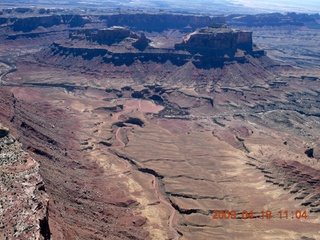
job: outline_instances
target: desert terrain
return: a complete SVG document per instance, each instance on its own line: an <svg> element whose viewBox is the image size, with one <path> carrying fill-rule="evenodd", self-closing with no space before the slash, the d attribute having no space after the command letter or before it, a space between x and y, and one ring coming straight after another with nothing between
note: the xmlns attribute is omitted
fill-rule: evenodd
<svg viewBox="0 0 320 240"><path fill-rule="evenodd" d="M318 37L320 33L319 15L297 14L225 15L208 16L166 13L114 13L51 9L1 9L0 22L0 125L1 197L0 239L182 239L319 239L320 185L320 82Z"/></svg>

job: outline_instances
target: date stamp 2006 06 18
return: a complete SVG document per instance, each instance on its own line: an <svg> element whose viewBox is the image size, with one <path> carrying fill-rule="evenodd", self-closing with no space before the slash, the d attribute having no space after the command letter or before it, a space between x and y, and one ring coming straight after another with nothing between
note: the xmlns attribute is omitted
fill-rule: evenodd
<svg viewBox="0 0 320 240"><path fill-rule="evenodd" d="M271 219L275 218L284 219L306 219L307 217L307 212L305 209L304 211L298 210L293 211L285 210L281 210L277 212L274 212L270 210L263 210L260 212L249 211L245 210L238 212L234 210L229 211L227 210L214 210L213 213L212 219L252 219L256 218L265 219Z"/></svg>

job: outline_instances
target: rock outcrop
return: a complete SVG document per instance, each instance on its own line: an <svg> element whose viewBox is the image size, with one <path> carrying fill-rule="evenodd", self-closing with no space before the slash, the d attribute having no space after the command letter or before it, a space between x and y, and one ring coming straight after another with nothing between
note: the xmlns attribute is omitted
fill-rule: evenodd
<svg viewBox="0 0 320 240"><path fill-rule="evenodd" d="M320 161L320 143L318 143L314 148L313 152L314 158L315 158Z"/></svg>
<svg viewBox="0 0 320 240"><path fill-rule="evenodd" d="M143 62L153 61L159 63L164 63L168 61L177 66L181 66L191 61L197 68L212 68L221 67L227 62L231 62L236 61L241 63L245 62L246 55L257 57L264 55L264 51L254 48L252 42L252 32L248 31L236 30L231 29L222 24L215 24L216 27L201 28L186 36L182 43L177 43L174 47L170 48L155 47L152 41L142 32L134 32L125 27L113 27L99 30L91 29L84 29L71 33L67 41L58 41L52 44L50 48L45 50L41 53L37 54L37 59L52 58L60 58L60 56L69 56L67 61L80 57L86 60L90 60L100 58L99 62L112 63L117 66L121 65L125 65L129 66L138 61ZM63 64L63 61L59 61L58 64Z"/></svg>
<svg viewBox="0 0 320 240"><path fill-rule="evenodd" d="M50 239L50 227L48 223L48 199L42 179L39 173L39 164L21 149L21 145L16 140L9 132L8 128L4 127L0 124L0 170L1 174L0 189L1 194L0 205L0 239L33 239L37 240L44 239Z"/></svg>
<svg viewBox="0 0 320 240"><path fill-rule="evenodd" d="M141 51L145 50L148 46L150 42L150 40L146 37L144 33L142 33L137 41L132 44L132 45L140 51Z"/></svg>
<svg viewBox="0 0 320 240"><path fill-rule="evenodd" d="M130 30L126 28L122 27L111 27L113 28L101 29L99 30L95 33L91 35L90 40L98 42L98 43L110 45L114 43L120 42L126 38L130 36Z"/></svg>
<svg viewBox="0 0 320 240"><path fill-rule="evenodd" d="M246 31L242 30L244 31L237 31L238 35L237 40L237 48L250 52L252 51L253 47L252 32L250 31Z"/></svg>
<svg viewBox="0 0 320 240"><path fill-rule="evenodd" d="M218 28L206 27L208 28L202 28L186 36L182 43L175 45L176 49L181 49L186 50L194 54L198 53L208 55L212 55L222 57L226 54L230 57L234 56L238 48L243 50L252 51L252 32L246 31L237 30L233 30L229 28L224 27Z"/></svg>
<svg viewBox="0 0 320 240"><path fill-rule="evenodd" d="M121 27L117 26L119 27L114 27L95 30L88 29L80 30L71 34L70 35L70 39L73 40L84 40L92 42L96 42L100 44L111 45L117 43L118 43L129 37L138 38L138 35L135 34L131 32L128 28L124 27Z"/></svg>
<svg viewBox="0 0 320 240"><path fill-rule="evenodd" d="M196 31L186 36L183 42L175 45L175 49L181 49L186 50L194 54L198 53L219 56L223 56L226 54L233 56L236 50L237 37L237 33L227 28L213 28L207 27L209 28L203 28Z"/></svg>

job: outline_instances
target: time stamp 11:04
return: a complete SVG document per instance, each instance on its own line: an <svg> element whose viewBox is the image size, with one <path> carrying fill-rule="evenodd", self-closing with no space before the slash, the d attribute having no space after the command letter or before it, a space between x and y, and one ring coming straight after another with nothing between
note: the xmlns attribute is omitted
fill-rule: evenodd
<svg viewBox="0 0 320 240"><path fill-rule="evenodd" d="M213 212L212 219L252 219L256 218L265 219L271 219L275 218L280 219L306 219L307 217L307 211L305 210L302 211L300 210L291 211L287 210L274 211L268 210L263 210L259 212L255 212L251 210L244 210L239 212L234 210L229 211L227 210L214 210Z"/></svg>

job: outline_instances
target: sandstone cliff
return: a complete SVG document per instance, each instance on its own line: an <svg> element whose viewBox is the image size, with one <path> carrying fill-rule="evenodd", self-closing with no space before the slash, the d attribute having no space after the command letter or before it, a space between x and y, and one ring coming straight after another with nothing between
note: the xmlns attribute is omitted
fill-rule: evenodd
<svg viewBox="0 0 320 240"><path fill-rule="evenodd" d="M36 16L30 17L18 18L13 21L12 28L15 31L29 32L34 30L40 27L48 28L57 25L66 24L70 26L71 27L77 27L82 26L89 21L89 20L79 15L50 15L46 16Z"/></svg>
<svg viewBox="0 0 320 240"><path fill-rule="evenodd" d="M124 27L113 27L109 28L106 28L95 30L88 29L80 30L76 32L71 34L70 37L73 40L77 39L78 40L86 40L92 42L96 42L100 44L112 45L112 44L120 42L131 35L137 38L138 36L131 33L129 29Z"/></svg>
<svg viewBox="0 0 320 240"><path fill-rule="evenodd" d="M243 50L252 51L252 32L247 31L233 30L229 28L216 28L208 27L206 28L198 29L198 30L186 36L182 43L175 45L176 49L181 49L186 50L194 54L199 53L207 55L222 56L226 54L230 57L233 57L237 50L238 47Z"/></svg>

